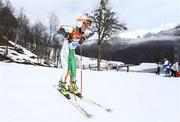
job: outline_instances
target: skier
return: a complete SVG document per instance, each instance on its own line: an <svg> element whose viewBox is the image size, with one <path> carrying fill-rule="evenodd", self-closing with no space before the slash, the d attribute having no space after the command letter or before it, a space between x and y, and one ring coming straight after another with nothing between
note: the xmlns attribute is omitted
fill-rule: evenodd
<svg viewBox="0 0 180 122"><path fill-rule="evenodd" d="M77 24L75 28L69 26L63 25L62 25L58 31L59 35L60 33L64 38L64 40L61 51L61 62L63 71L61 79L59 84L60 88L60 92L65 95L63 96L69 97L69 92L73 93L78 96L81 96L77 89L78 89L76 85L76 78L75 80L76 74L76 63L75 54L75 50L78 44L82 44L85 40L87 38L88 38L93 35L92 33L87 35L88 34L84 31L87 31L91 24L91 20L86 17L79 17L76 24ZM66 81L69 74L70 78L70 83L67 90L66 86Z"/></svg>
<svg viewBox="0 0 180 122"><path fill-rule="evenodd" d="M170 76L170 67L171 65L167 58L165 58L164 61L163 68L164 66L165 76Z"/></svg>

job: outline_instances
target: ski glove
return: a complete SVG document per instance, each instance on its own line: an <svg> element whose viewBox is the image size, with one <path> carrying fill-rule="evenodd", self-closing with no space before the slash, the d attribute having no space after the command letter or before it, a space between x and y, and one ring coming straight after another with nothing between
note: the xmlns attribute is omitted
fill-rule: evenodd
<svg viewBox="0 0 180 122"><path fill-rule="evenodd" d="M79 44L81 44L85 41L85 37L83 37L79 40Z"/></svg>
<svg viewBox="0 0 180 122"><path fill-rule="evenodd" d="M62 35L66 38L68 38L66 39L70 38L70 34L64 31L66 30L64 28L60 28L57 32L57 33Z"/></svg>

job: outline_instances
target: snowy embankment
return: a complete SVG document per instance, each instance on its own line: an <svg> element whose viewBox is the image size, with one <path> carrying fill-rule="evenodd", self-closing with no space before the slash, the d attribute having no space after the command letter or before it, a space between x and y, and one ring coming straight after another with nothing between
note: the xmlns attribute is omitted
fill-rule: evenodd
<svg viewBox="0 0 180 122"><path fill-rule="evenodd" d="M88 111L96 116L92 119L88 119L83 117L72 105L68 103L66 99L58 93L58 91L53 88L53 84L57 84L61 74L61 69L28 65L9 63L1 63L0 64L0 122L70 122L83 122L87 121L100 122L117 122L130 121L153 122L157 121L166 122L164 121L175 122L180 121L180 78L173 78L158 76L154 74L147 73L125 72L101 71L103 72L84 70L83 73L83 95L115 110L111 113L106 113L100 109L80 101L78 102ZM77 73L79 80L79 70Z"/></svg>
<svg viewBox="0 0 180 122"><path fill-rule="evenodd" d="M129 71L134 72L142 72L149 71L150 73L150 69L151 70L155 72L157 68L157 64L155 63L141 63L140 65L130 66ZM121 69L125 69L127 68L123 68Z"/></svg>
<svg viewBox="0 0 180 122"><path fill-rule="evenodd" d="M50 62L48 62L34 54L25 48L24 48L21 46L9 40L8 41L8 42L10 46L8 46L8 50L6 58L7 59L3 61L6 62L13 62L25 64L37 65L46 66L54 66L54 64ZM0 46L0 55L3 55L6 49L5 50L5 46Z"/></svg>

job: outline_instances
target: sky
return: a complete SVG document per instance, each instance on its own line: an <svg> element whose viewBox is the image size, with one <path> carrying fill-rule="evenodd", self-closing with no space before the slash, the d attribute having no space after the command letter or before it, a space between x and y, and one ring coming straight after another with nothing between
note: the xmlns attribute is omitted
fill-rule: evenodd
<svg viewBox="0 0 180 122"><path fill-rule="evenodd" d="M149 29L163 25L169 23L180 23L180 0L110 0L110 7L111 5L113 11L117 13L120 22L126 23L129 31L131 31L141 29ZM88 13L98 7L98 4L100 0L10 0L11 4L15 7L17 14L21 7L23 8L25 13L28 17L29 18L31 23L34 23L40 20L41 21L45 24L49 23L48 22L48 18L53 11L57 16L61 25L62 24L72 25L74 24L77 17L83 15L84 13Z"/></svg>

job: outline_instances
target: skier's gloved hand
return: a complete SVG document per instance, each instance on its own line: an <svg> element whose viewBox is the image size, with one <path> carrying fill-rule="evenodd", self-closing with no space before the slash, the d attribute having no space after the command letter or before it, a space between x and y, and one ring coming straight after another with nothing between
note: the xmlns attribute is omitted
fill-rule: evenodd
<svg viewBox="0 0 180 122"><path fill-rule="evenodd" d="M85 40L85 38L83 37L79 40L79 44L82 44Z"/></svg>
<svg viewBox="0 0 180 122"><path fill-rule="evenodd" d="M57 33L60 34L59 30L58 29Z"/></svg>
<svg viewBox="0 0 180 122"><path fill-rule="evenodd" d="M62 34L64 37L65 32L64 28L60 28L57 32L58 34Z"/></svg>
<svg viewBox="0 0 180 122"><path fill-rule="evenodd" d="M67 33L66 32L65 38L67 38L67 40L72 41L72 37L71 34Z"/></svg>

